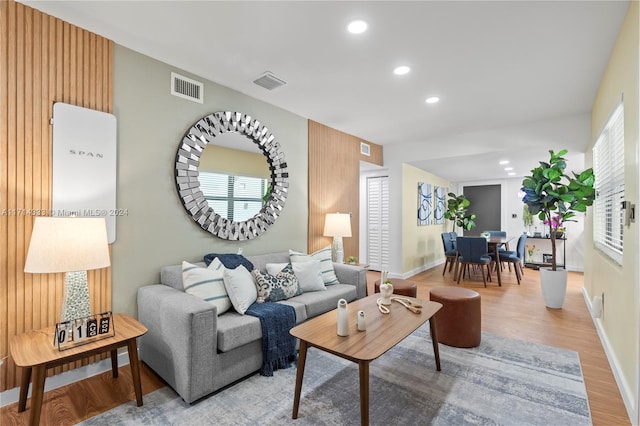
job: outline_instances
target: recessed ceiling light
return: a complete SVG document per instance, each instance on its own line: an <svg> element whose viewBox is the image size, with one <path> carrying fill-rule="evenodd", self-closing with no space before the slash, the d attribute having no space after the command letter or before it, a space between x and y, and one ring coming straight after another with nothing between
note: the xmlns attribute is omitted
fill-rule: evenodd
<svg viewBox="0 0 640 426"><path fill-rule="evenodd" d="M514 176L517 174L514 172L509 172L508 175L510 176Z"/></svg>
<svg viewBox="0 0 640 426"><path fill-rule="evenodd" d="M433 96L435 97L430 97L425 100L425 102L429 104L433 104L439 102L440 99L441 98Z"/></svg>
<svg viewBox="0 0 640 426"><path fill-rule="evenodd" d="M404 75L410 72L410 67L406 66L399 66L395 68L393 72L397 75Z"/></svg>
<svg viewBox="0 0 640 426"><path fill-rule="evenodd" d="M505 167L504 169L505 171L509 171L513 170L513 167Z"/></svg>
<svg viewBox="0 0 640 426"><path fill-rule="evenodd" d="M509 161L507 160L502 160L498 163L501 165L509 164Z"/></svg>
<svg viewBox="0 0 640 426"><path fill-rule="evenodd" d="M350 22L347 27L348 31L354 34L360 34L366 31L366 30L368 26L366 22L362 20L356 20L351 22Z"/></svg>

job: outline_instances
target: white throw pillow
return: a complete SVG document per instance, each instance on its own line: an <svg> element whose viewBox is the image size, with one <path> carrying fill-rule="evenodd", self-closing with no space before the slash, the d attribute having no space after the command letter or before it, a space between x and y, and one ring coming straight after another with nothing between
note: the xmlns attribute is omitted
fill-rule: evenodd
<svg viewBox="0 0 640 426"><path fill-rule="evenodd" d="M273 275L275 275L283 270L290 263L267 263L265 267L268 274Z"/></svg>
<svg viewBox="0 0 640 426"><path fill-rule="evenodd" d="M311 261L296 262L291 264L295 275L298 280L300 288L303 292L307 292L327 290L323 281L321 269L321 262L317 260L309 260Z"/></svg>
<svg viewBox="0 0 640 426"><path fill-rule="evenodd" d="M291 262L303 262L316 259L321 262L321 267L323 282L327 285L338 284L339 282L335 273L332 258L331 247L330 245L309 255L291 250L289 250Z"/></svg>
<svg viewBox="0 0 640 426"><path fill-rule="evenodd" d="M232 304L235 310L243 316L249 306L255 302L257 298L257 288L252 275L243 265L241 265L234 269L224 269L223 276L224 284Z"/></svg>
<svg viewBox="0 0 640 426"><path fill-rule="evenodd" d="M223 271L225 268L218 258L217 257L213 259L213 260L209 265L207 268L211 270L216 270Z"/></svg>
<svg viewBox="0 0 640 426"><path fill-rule="evenodd" d="M217 314L220 315L230 309L231 302L224 285L223 276L223 272L200 267L187 262L183 261L182 266L183 285L186 293L196 296L212 304L217 307Z"/></svg>

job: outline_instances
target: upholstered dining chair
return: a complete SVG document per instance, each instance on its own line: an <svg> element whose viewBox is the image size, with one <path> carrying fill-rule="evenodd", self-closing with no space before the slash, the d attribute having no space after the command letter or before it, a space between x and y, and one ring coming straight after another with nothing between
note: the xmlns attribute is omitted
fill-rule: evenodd
<svg viewBox="0 0 640 426"><path fill-rule="evenodd" d="M487 233L492 237L505 237L507 236L507 232L505 231L483 231ZM499 253L501 253L509 250L509 246L508 243L504 243L506 244L501 244L498 248ZM493 260L494 255L495 254L491 253L490 254ZM502 269L502 263L504 262L500 262L501 271ZM498 267L498 263L496 261L496 267ZM510 269L510 263L509 265L509 271Z"/></svg>
<svg viewBox="0 0 640 426"><path fill-rule="evenodd" d="M524 271L522 266L525 258L525 249L527 236L524 232L518 239L517 247L517 251L507 251L499 253L500 262L507 262L514 265L514 269L516 274L517 281L519 285Z"/></svg>
<svg viewBox="0 0 640 426"><path fill-rule="evenodd" d="M445 256L446 258L444 267L442 275L444 275L448 264L449 266L449 273L452 269L457 262L458 253L455 247L455 242L456 241L452 240L451 233L445 232L441 234Z"/></svg>
<svg viewBox="0 0 640 426"><path fill-rule="evenodd" d="M457 283L460 283L460 280L465 271L469 274L469 265L479 265L481 270L485 288L487 284L487 279L491 281L490 267L491 257L487 255L488 249L487 240L483 237L458 237L457 240L458 262L458 270ZM486 269L486 277L485 274L485 267Z"/></svg>

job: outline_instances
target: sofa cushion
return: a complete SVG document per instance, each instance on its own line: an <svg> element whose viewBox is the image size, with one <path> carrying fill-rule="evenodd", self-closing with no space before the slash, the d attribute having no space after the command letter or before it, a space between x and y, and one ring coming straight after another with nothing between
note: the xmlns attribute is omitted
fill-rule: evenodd
<svg viewBox="0 0 640 426"><path fill-rule="evenodd" d="M294 301L291 299L286 300L281 301L277 302L279 303L291 306L294 308L296 315L296 324L299 324L307 320L306 307L304 304Z"/></svg>
<svg viewBox="0 0 640 426"><path fill-rule="evenodd" d="M262 271L266 271L266 263L289 263L289 252L276 252L276 253L272 253L257 255L246 256L249 261L254 265L254 269L257 269Z"/></svg>
<svg viewBox="0 0 640 426"><path fill-rule="evenodd" d="M186 292L202 299L212 304L217 307L217 315L220 315L231 308L231 303L224 284L222 271L214 271L183 261L182 265L183 283Z"/></svg>
<svg viewBox="0 0 640 426"><path fill-rule="evenodd" d="M261 324L259 318L249 315L242 315L233 311L229 311L218 317L217 326L217 346L219 351L223 352L227 352L251 342L262 338Z"/></svg>
<svg viewBox="0 0 640 426"><path fill-rule="evenodd" d="M300 253L292 250L289 250L291 262L303 262L312 260L316 260L320 261L323 281L326 285L331 285L339 283L334 270L331 249L331 245L328 246L309 255L309 254Z"/></svg>
<svg viewBox="0 0 640 426"><path fill-rule="evenodd" d="M356 286L345 284L337 284L326 287L326 291L303 293L303 294L287 300L287 302L293 302L300 303L306 306L306 310L307 318L311 318L337 308L337 303L339 299L343 298L349 302L355 300L357 295Z"/></svg>
<svg viewBox="0 0 640 426"><path fill-rule="evenodd" d="M291 268L291 272L281 271L273 275L269 273L254 269L252 274L256 282L258 297L258 301L273 302L284 300L302 293L296 277Z"/></svg>
<svg viewBox="0 0 640 426"><path fill-rule="evenodd" d="M224 269L223 276L224 284L232 304L235 310L242 315L243 315L249 306L257 300L257 289L252 274L242 265L241 265L234 269Z"/></svg>

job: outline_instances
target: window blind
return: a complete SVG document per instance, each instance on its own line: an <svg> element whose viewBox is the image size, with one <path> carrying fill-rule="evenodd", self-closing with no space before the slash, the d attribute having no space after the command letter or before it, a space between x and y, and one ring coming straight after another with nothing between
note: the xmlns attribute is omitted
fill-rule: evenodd
<svg viewBox="0 0 640 426"><path fill-rule="evenodd" d="M230 175L226 174L210 172L200 172L199 177L200 187L209 205L214 211L230 220L240 222L250 219L258 213L263 205L262 196L266 193L267 185L267 180L263 178Z"/></svg>
<svg viewBox="0 0 640 426"><path fill-rule="evenodd" d="M614 110L593 147L593 156L595 180L596 198L594 204L594 241L596 248L600 250L622 266L624 220L622 207L625 186L624 181L624 108L622 102Z"/></svg>

